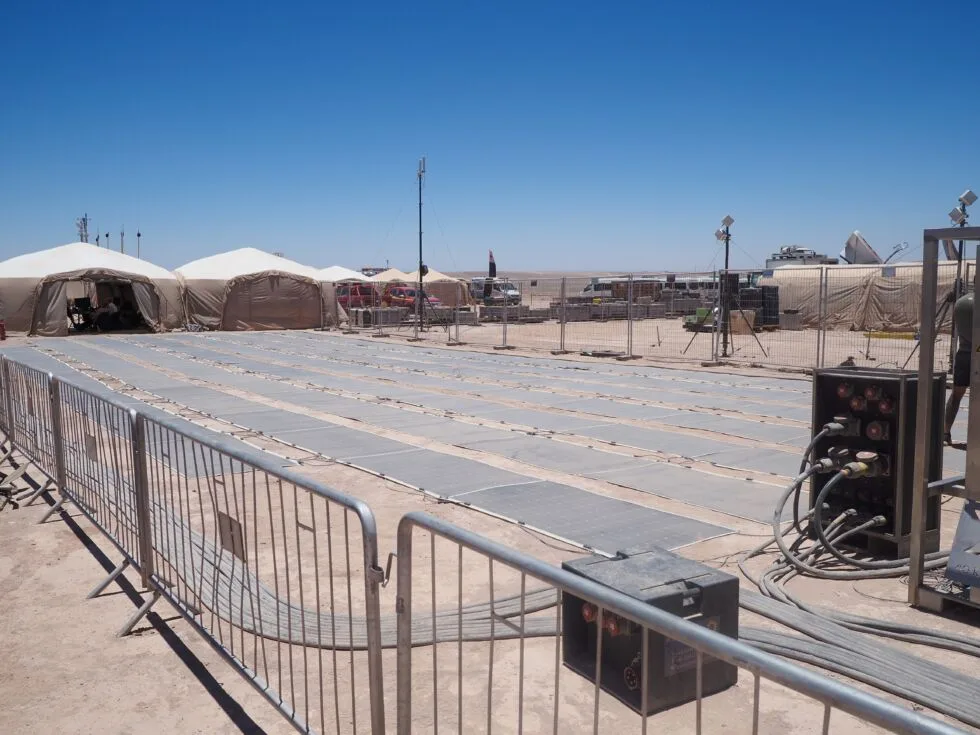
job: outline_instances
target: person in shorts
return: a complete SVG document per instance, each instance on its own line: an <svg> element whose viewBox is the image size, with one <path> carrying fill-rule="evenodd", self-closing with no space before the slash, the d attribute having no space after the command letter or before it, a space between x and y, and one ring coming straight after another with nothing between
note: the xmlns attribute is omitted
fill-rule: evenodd
<svg viewBox="0 0 980 735"><path fill-rule="evenodd" d="M973 327L974 296L972 292L959 298L954 305L953 314L953 319L958 340L958 348L954 358L953 369L953 387L946 406L944 442L948 445L952 443L951 431L964 394L970 385L971 375L971 367Z"/></svg>

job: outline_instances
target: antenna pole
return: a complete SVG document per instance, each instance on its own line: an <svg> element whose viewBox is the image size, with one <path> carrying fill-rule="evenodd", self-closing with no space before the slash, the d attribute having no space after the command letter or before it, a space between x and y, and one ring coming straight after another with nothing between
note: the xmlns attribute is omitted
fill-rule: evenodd
<svg viewBox="0 0 980 735"><path fill-rule="evenodd" d="M419 242L418 275L418 288L415 299L416 315L416 340L418 337L418 331L422 324L423 310L422 305L423 283L423 244L422 211L423 204L422 195L423 183L426 170L426 160L424 155L419 162L418 175L418 198L419 230L418 228Z"/></svg>
<svg viewBox="0 0 980 735"><path fill-rule="evenodd" d="M136 237L137 237L137 258L139 259L141 256L141 231L138 229Z"/></svg>
<svg viewBox="0 0 980 735"><path fill-rule="evenodd" d="M120 253L123 254L125 253L124 246L124 235L125 237L124 224L120 230Z"/></svg>

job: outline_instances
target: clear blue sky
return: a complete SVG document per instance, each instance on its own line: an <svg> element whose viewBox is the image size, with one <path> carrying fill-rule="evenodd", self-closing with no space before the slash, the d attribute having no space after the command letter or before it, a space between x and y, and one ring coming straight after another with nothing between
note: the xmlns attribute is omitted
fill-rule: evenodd
<svg viewBox="0 0 980 735"><path fill-rule="evenodd" d="M898 241L919 241L923 227L942 226L964 187L980 190L980 148L976 4L907 2L523 3L55 2L37 1L5 5L0 31L0 258L74 241L74 219L86 211L115 247L123 224L130 250L141 227L144 257L170 268L211 253L251 244L317 266L385 263L411 268L417 243L416 164L421 153L429 157L425 215L426 262L441 270L483 268L491 246L501 269L695 269L708 267L718 250L712 234L726 212L735 216L733 266L751 266L781 244L799 243L836 254L851 230L860 229L883 255Z"/></svg>

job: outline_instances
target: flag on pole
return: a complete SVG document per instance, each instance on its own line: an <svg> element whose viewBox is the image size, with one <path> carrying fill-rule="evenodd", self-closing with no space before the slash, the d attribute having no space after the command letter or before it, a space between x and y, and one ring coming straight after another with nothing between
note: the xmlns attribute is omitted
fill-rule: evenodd
<svg viewBox="0 0 980 735"><path fill-rule="evenodd" d="M489 252L489 260L488 277L492 279L496 278L497 271L494 256L491 249Z"/></svg>

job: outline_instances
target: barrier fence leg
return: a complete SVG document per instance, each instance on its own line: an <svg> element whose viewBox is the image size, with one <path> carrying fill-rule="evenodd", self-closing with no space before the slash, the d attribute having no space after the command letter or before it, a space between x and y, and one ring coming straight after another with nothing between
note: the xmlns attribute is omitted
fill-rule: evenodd
<svg viewBox="0 0 980 735"><path fill-rule="evenodd" d="M159 599L161 595L160 591L154 590L151 596L132 616L118 633L116 637L124 637L129 634L144 616L150 611L153 606Z"/></svg>
<svg viewBox="0 0 980 735"><path fill-rule="evenodd" d="M130 565L129 559L125 559L119 563L107 577L88 593L85 599L93 599L102 593L112 582L116 580L123 571Z"/></svg>
<svg viewBox="0 0 980 735"><path fill-rule="evenodd" d="M26 506L31 506L38 498L49 490L50 490L53 484L50 479L46 479L44 483L39 488L25 491L19 494L16 499L20 503L22 503Z"/></svg>

